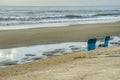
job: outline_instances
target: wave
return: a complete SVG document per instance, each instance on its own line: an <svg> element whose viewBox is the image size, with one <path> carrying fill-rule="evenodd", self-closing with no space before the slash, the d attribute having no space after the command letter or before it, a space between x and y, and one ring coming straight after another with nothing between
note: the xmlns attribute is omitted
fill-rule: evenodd
<svg viewBox="0 0 120 80"><path fill-rule="evenodd" d="M82 16L78 15L68 14L69 15L65 15L64 17L69 18L86 18L86 16Z"/></svg>
<svg viewBox="0 0 120 80"><path fill-rule="evenodd" d="M42 20L55 19L66 19L64 18L68 19L72 18L70 19L75 18L85 18L85 16L75 15L58 15L56 16L18 16L20 17L12 16L6 16L0 17L0 21L15 21L13 20L20 21L31 21Z"/></svg>
<svg viewBox="0 0 120 80"><path fill-rule="evenodd" d="M79 15L69 14L64 16L64 17L71 18L90 18L95 17L99 16L97 17L102 16L120 16L120 13L97 13L93 14L89 14Z"/></svg>
<svg viewBox="0 0 120 80"><path fill-rule="evenodd" d="M93 17L100 16L120 16L120 13L100 13L102 14L97 14L93 15Z"/></svg>
<svg viewBox="0 0 120 80"><path fill-rule="evenodd" d="M37 15L31 16L2 16L0 17L0 21L34 21L45 20L54 19L52 20L56 19L54 20L59 19L77 19L88 18L92 18L104 16L120 16L120 13L101 13L99 14L100 13L91 15L90 14L82 15L70 14L62 15L48 16L50 15L46 16L35 16Z"/></svg>
<svg viewBox="0 0 120 80"><path fill-rule="evenodd" d="M50 23L48 24L57 23L63 24L63 23L67 24L80 23L93 23L109 21L120 21L120 8L118 7L112 7L111 9L111 7L107 9L108 8L102 7L0 7L0 29L2 25L3 26L16 25L20 25L37 24L41 24L39 25Z"/></svg>

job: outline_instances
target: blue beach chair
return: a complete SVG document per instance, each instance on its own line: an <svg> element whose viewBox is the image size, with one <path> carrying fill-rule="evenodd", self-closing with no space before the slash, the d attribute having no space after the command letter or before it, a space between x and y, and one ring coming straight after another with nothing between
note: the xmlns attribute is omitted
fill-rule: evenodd
<svg viewBox="0 0 120 80"><path fill-rule="evenodd" d="M88 50L88 51L96 49L96 43L97 39L95 38L91 39L89 39L87 43L87 47L84 47L83 51L84 50ZM86 52L86 57L90 57L89 56ZM83 57L82 53L81 52L81 57Z"/></svg>
<svg viewBox="0 0 120 80"><path fill-rule="evenodd" d="M106 36L104 40L104 47L108 47L109 42L110 38L110 36Z"/></svg>
<svg viewBox="0 0 120 80"><path fill-rule="evenodd" d="M98 48L99 47L108 47L109 42L110 38L110 36L106 36L104 39L104 43L103 44L99 44Z"/></svg>
<svg viewBox="0 0 120 80"><path fill-rule="evenodd" d="M88 51L96 49L96 43L97 39L95 38L91 39L89 39L87 43L88 45Z"/></svg>

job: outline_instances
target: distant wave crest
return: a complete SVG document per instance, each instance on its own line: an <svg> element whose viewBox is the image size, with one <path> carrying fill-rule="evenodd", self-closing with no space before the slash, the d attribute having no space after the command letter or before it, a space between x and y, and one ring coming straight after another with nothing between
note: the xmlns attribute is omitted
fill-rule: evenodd
<svg viewBox="0 0 120 80"><path fill-rule="evenodd" d="M85 18L86 16L75 15L73 14L67 14L69 15L65 15L64 17L69 18Z"/></svg>
<svg viewBox="0 0 120 80"><path fill-rule="evenodd" d="M99 13L92 16L119 16L120 14L120 13L103 13L99 14Z"/></svg>
<svg viewBox="0 0 120 80"><path fill-rule="evenodd" d="M116 8L112 7L111 9L111 7L107 9L104 8L106 7L96 7L98 8L94 7L74 7L70 6L72 7L0 7L0 26L12 25L31 24L38 24L55 23L65 23L69 24L76 23L93 22L96 22L97 24L97 20L102 21L107 19L108 21L117 20L117 21L120 20L120 8L114 7ZM111 20L110 19L111 17Z"/></svg>

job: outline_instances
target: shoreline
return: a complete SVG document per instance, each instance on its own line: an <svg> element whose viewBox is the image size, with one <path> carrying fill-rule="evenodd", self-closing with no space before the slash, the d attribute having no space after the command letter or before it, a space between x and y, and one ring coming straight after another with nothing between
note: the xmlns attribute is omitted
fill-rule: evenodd
<svg viewBox="0 0 120 80"><path fill-rule="evenodd" d="M110 24L114 23L112 24L116 23L120 23L120 21L114 21L112 22L105 22L91 23L85 23L81 24L83 23L79 24L80 23L76 24L61 24L61 26L58 22L58 25L53 25L41 26L40 24L36 24L22 25L10 25L10 27L15 27L20 26L24 27L22 26L27 26L26 28L18 28L12 29L14 28L10 29L11 28L7 29L2 29L4 30L0 29L0 31L10 31L21 30L25 30L36 29L49 28L61 28L66 27L77 26L84 25L82 26L87 25L91 25L104 24ZM5 26L0 26L3 28ZM33 27L35 25L36 26L38 27ZM32 26L32 27L27 27L30 26Z"/></svg>
<svg viewBox="0 0 120 80"><path fill-rule="evenodd" d="M40 28L27 29L19 30L1 30L0 33L0 48L10 48L15 47L28 46L32 45L49 44L54 43L71 42L84 42L88 40L89 38L93 38L95 37L99 39L100 38L102 38L102 40L105 36L110 35L110 36L119 35L120 33L120 22L115 22L113 23L105 23L91 24L87 24L73 25L65 27L64 26L62 27L56 27Z"/></svg>
<svg viewBox="0 0 120 80"><path fill-rule="evenodd" d="M54 22L52 26L52 23L46 24L42 25L44 24L35 24L21 25L23 24L19 25L9 25L10 28L7 28L7 29L3 27L8 27L6 26L0 26L0 28L1 28L3 29L0 29L0 31L8 31L21 30L33 29L46 28L57 28L62 27L60 28L65 27L67 27L79 25L89 25L94 24L92 25L97 24L104 24L115 23L119 23L120 21L112 21L114 22L110 21L112 22L105 22L91 23L83 23L69 24L55 23ZM35 28L35 26L36 26L36 27ZM18 28L19 27L21 28Z"/></svg>
<svg viewBox="0 0 120 80"><path fill-rule="evenodd" d="M104 73L106 73L105 79L107 78L108 80L110 74L111 75L113 76L113 74L109 72L111 71L112 73L113 71L116 73L116 77L120 75L115 72L118 71L119 73L120 67L119 69L120 51L120 47L111 47L107 48L101 48L91 51L85 51L69 54L61 56L49 58L47 59L37 61L24 64L18 65L13 66L4 68L0 68L0 79L3 80L20 80L24 78L24 79L29 80L29 79L34 80L56 80L56 78L57 76L58 78L57 79L61 80L63 78L65 80L73 79L71 80L73 80L76 76L76 79L74 80L79 80L81 76L80 75L85 75L99 72L103 74ZM89 54L90 58L81 58L81 53L83 53L82 57L83 56L86 56L86 53ZM102 76L96 75L95 76L99 78ZM67 74L70 75L71 73L71 76L67 76ZM50 75L55 75L54 77ZM78 73L74 75L73 74L75 73ZM59 76L62 76L61 79ZM94 76L93 75L89 75L92 76ZM73 78L72 76L73 76L75 77ZM90 80L92 78L91 76ZM87 68L87 73L86 71ZM105 72L103 71L106 70ZM92 79L95 80L97 79ZM114 80L116 79L111 79ZM87 80L89 80L88 78ZM40 75L42 76L39 76ZM68 78L70 79L67 79Z"/></svg>

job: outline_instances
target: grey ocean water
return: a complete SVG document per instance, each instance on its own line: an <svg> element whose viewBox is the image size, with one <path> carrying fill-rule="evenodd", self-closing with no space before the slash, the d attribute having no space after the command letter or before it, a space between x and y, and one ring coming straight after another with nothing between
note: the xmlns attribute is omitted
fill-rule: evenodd
<svg viewBox="0 0 120 80"><path fill-rule="evenodd" d="M100 23L104 23L120 21L120 6L66 6L68 7L62 6L0 6L0 30L13 29L24 29L28 28L45 27L50 27L57 26L55 27L71 25L76 24L83 24Z"/></svg>

